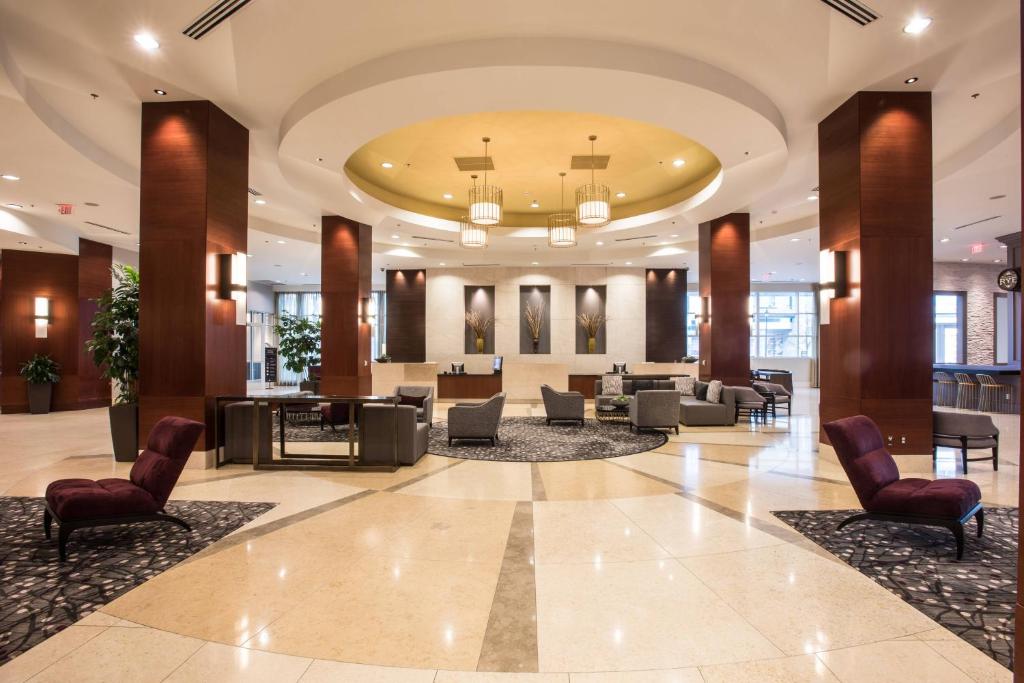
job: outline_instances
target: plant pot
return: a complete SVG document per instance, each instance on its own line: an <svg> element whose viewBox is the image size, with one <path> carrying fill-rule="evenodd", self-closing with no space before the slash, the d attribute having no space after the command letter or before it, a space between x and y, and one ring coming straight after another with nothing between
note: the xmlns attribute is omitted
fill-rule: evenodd
<svg viewBox="0 0 1024 683"><path fill-rule="evenodd" d="M115 461L120 462L135 462L139 451L138 446L138 406L134 404L121 404L110 406L109 413L111 434Z"/></svg>
<svg viewBox="0 0 1024 683"><path fill-rule="evenodd" d="M594 354L596 351L596 337L588 337L587 342L587 354Z"/></svg>
<svg viewBox="0 0 1024 683"><path fill-rule="evenodd" d="M477 337L475 341L476 346L476 350L478 354L483 354L485 342L484 338Z"/></svg>
<svg viewBox="0 0 1024 683"><path fill-rule="evenodd" d="M532 341L532 350L534 354L539 353L539 346L540 342L539 338L533 338Z"/></svg>
<svg viewBox="0 0 1024 683"><path fill-rule="evenodd" d="M45 414L50 412L53 385L50 383L28 383L28 402L30 414Z"/></svg>

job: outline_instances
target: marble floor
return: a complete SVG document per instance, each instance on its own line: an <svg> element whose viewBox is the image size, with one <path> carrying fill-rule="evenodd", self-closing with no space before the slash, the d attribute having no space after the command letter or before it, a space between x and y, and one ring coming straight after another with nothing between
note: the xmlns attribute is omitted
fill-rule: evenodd
<svg viewBox="0 0 1024 683"><path fill-rule="evenodd" d="M138 587L1 668L0 681L269 681L482 682L491 681L664 683L698 681L1010 681L1009 672L896 597L777 521L770 510L857 508L857 500L829 449L818 449L817 395L801 389L793 416L781 415L766 425L685 429L655 451L605 460L532 464L458 460L431 455L396 473L255 472L243 466L185 472L172 497L193 500L273 501L278 507L193 558ZM39 496L54 478L125 476L129 467L112 462L104 410L0 418L0 491L5 495ZM1017 417L1000 418L1003 446L999 473L988 463L972 463L969 476L981 486L987 504L1017 505L1019 434ZM954 452L941 450L936 474L929 455L898 457L904 476L960 476ZM539 405L513 404L506 414L540 415Z"/></svg>

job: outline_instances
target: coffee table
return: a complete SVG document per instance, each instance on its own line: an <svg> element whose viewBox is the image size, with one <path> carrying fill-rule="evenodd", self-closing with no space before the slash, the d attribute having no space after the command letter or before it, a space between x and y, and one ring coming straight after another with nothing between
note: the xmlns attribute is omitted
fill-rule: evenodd
<svg viewBox="0 0 1024 683"><path fill-rule="evenodd" d="M595 411L595 416L599 422L629 422L629 402L623 404L609 403L596 406Z"/></svg>

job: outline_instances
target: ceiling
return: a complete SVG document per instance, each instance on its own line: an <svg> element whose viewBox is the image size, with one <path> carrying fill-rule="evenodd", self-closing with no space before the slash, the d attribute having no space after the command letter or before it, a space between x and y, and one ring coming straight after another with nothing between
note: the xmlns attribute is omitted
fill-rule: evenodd
<svg viewBox="0 0 1024 683"><path fill-rule="evenodd" d="M487 173L487 182L503 189L503 225L516 227L544 226L548 214L573 207L575 187L591 181L591 170L572 170L573 155L590 156L589 134L597 135L595 154L609 156L607 168L594 171L596 181L610 187L613 220L663 209L692 196L712 182L721 167L716 157L703 146L672 131L628 119L590 114L552 111L482 112L425 121L387 133L360 147L346 162L344 172L361 190L382 201L406 210L455 221L466 214L471 174L483 185L484 173L459 170L454 157L483 157L485 135L491 139L488 148L494 169ZM559 172L567 172L564 195L561 191Z"/></svg>
<svg viewBox="0 0 1024 683"><path fill-rule="evenodd" d="M198 42L180 34L211 0L109 0L97 4L68 0L0 0L0 173L16 173L22 180L0 182L0 244L30 240L37 249L72 250L79 234L133 250L138 239L139 105L163 88L170 99L210 99L250 129L250 185L263 193L264 204L250 203L251 268L309 273L316 258L320 215L336 212L373 225L375 267L461 262L478 258L448 243L455 227L433 194L453 180L422 178L393 190L434 207L383 201L345 175L344 165L365 147L437 121L482 120L508 113L563 112L615 120L701 145L722 167L715 180L695 196L622 217L602 229L585 231L576 250L548 250L541 235L523 224L494 231L486 260L511 265L561 265L585 262L677 267L692 260L697 222L732 211L750 211L754 233L752 276L799 280L812 257L818 206L808 199L817 183L817 123L857 90L908 90L933 92L936 260L994 260L1000 256L994 237L1020 229L1020 20L1017 0L869 0L881 18L862 28L816 0L726 1L648 0L636 6L575 0L504 3L304 0L300 14L288 3L254 0ZM519 131L465 130L466 142L439 145L448 159L455 153L480 154L478 137L490 134L499 174L511 140L530 140L529 125ZM598 153L612 153L611 175L626 153L613 149L615 132L580 124L555 137L569 145L559 155L587 152L586 134L598 133ZM545 167L553 182L521 189L539 195L543 214L557 187L557 160ZM918 12L935 20L921 35L903 34L902 25ZM638 152L638 165L675 154L665 142ZM627 192L626 203L658 194L656 177ZM131 40L141 30L158 38L161 48L147 53ZM514 211L522 195L506 188L506 204ZM70 216L56 214L59 201L76 205ZM257 233L277 238L257 250ZM454 200L465 201L465 185L452 191Z"/></svg>

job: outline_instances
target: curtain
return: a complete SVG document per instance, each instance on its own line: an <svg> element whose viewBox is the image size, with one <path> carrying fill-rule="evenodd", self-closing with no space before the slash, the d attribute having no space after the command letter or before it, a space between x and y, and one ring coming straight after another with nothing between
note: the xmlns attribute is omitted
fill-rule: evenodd
<svg viewBox="0 0 1024 683"><path fill-rule="evenodd" d="M302 292L277 292L276 297L276 308L278 321L286 313L305 318L319 318L322 313L320 292ZM291 385L296 385L304 378L303 374L293 372L284 367L283 358L278 365L278 384Z"/></svg>

